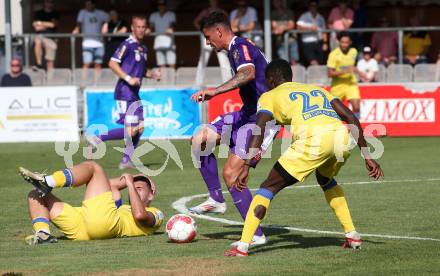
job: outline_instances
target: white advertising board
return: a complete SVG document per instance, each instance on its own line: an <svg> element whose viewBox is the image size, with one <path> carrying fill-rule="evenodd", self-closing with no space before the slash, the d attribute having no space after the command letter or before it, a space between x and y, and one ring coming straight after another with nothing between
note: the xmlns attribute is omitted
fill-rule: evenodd
<svg viewBox="0 0 440 276"><path fill-rule="evenodd" d="M62 87L24 87L0 88L0 142L45 142L68 141L79 141L78 115L77 106L77 87L71 86L64 86Z"/></svg>

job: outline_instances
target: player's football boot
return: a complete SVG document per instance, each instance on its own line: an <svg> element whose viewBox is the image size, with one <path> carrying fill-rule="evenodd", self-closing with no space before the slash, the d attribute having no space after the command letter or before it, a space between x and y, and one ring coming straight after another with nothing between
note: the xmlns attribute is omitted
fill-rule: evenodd
<svg viewBox="0 0 440 276"><path fill-rule="evenodd" d="M128 161L123 159L119 164L119 166L118 166L120 170L129 169L131 169L136 168L134 164L129 160Z"/></svg>
<svg viewBox="0 0 440 276"><path fill-rule="evenodd" d="M341 246L344 248L361 249L362 241L359 233L355 231L352 231L345 234L345 241L343 245Z"/></svg>
<svg viewBox="0 0 440 276"><path fill-rule="evenodd" d="M226 210L226 204L225 202L221 203L216 201L210 197L206 200L206 201L194 207L190 208L189 209L190 212L198 214L213 213L217 213L224 214Z"/></svg>
<svg viewBox="0 0 440 276"><path fill-rule="evenodd" d="M46 196L48 194L52 191L52 189L47 183L45 179L45 175L40 173L32 172L22 167L19 167L19 172L20 174L26 181L34 186L42 197Z"/></svg>
<svg viewBox="0 0 440 276"><path fill-rule="evenodd" d="M40 232L37 232L33 235L28 236L25 238L25 242L29 245L44 244L52 243L56 243L58 242L55 236L54 236L43 231L38 231Z"/></svg>
<svg viewBox="0 0 440 276"><path fill-rule="evenodd" d="M263 245L267 243L267 239L265 235L260 236L254 235L250 244L250 247L261 245ZM236 241L231 244L231 246L236 247L240 244L240 241Z"/></svg>
<svg viewBox="0 0 440 276"><path fill-rule="evenodd" d="M237 247L234 247L224 252L224 256L233 257L247 257L249 255L248 252L244 252L239 250Z"/></svg>

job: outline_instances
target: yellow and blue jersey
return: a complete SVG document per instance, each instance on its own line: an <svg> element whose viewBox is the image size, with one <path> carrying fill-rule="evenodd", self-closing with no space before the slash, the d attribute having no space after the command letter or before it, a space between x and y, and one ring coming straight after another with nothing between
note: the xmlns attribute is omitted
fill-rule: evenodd
<svg viewBox="0 0 440 276"><path fill-rule="evenodd" d="M145 227L137 223L132 214L130 205L121 205L117 210L120 218L119 225L119 230L118 237L129 237L147 235L151 235L162 225L164 217L163 213L158 209L153 207L149 207L145 208L147 212L149 212L154 215L155 221L154 226L149 227Z"/></svg>
<svg viewBox="0 0 440 276"><path fill-rule="evenodd" d="M341 71L345 68L355 65L358 53L355 48L350 48L347 53L343 53L339 47L335 48L329 55L327 63L327 67L334 69L337 71ZM337 85L342 84L352 85L357 83L356 75L353 73L348 73L332 78L332 87Z"/></svg>
<svg viewBox="0 0 440 276"><path fill-rule="evenodd" d="M287 82L263 94L260 98L258 104L258 112L265 112L272 115L278 124L287 125L291 125L295 140L304 139L312 136L318 133L338 129L343 125L339 117L332 107L330 103L335 97L325 90L317 86L292 82Z"/></svg>
<svg viewBox="0 0 440 276"><path fill-rule="evenodd" d="M164 217L162 212L156 208L152 207L145 208L147 212L153 214L155 221L153 226L149 227L145 227L137 223L132 214L130 205L121 205L118 209L113 198L112 193L108 191L90 199L84 200L81 207L73 207L67 203L63 203L63 211L57 217L50 219L54 224L60 230L64 233L66 237L72 240L89 240L139 236L151 235L162 225Z"/></svg>
<svg viewBox="0 0 440 276"><path fill-rule="evenodd" d="M349 140L349 136L348 131L331 105L331 101L336 98L325 90L317 86L292 82L287 82L264 94L260 97L258 105L258 112L263 112L271 114L278 124L287 125L291 124L291 130L294 136L294 140L290 147L286 150L278 160L278 163L292 176L299 181L304 181L308 175L315 170L319 170L320 174L329 178L335 177L350 154L347 147Z"/></svg>

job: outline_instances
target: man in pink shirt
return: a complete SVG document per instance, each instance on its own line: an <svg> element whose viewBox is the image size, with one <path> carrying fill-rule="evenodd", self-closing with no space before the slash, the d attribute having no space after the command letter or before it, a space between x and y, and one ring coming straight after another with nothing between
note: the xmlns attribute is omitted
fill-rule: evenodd
<svg viewBox="0 0 440 276"><path fill-rule="evenodd" d="M330 28L338 32L345 30L350 28L353 23L354 13L352 9L348 7L346 0L339 1L337 6L332 9L329 16L327 21L329 30ZM337 47L336 33L332 32L331 37L330 44L331 50Z"/></svg>
<svg viewBox="0 0 440 276"><path fill-rule="evenodd" d="M384 32L377 32L373 33L371 42L371 46L374 52L376 53L374 57L379 63L382 63L387 66L397 61L397 56L398 36L397 32L389 31ZM386 16L383 16L380 21L380 27L385 28L390 26L389 22Z"/></svg>

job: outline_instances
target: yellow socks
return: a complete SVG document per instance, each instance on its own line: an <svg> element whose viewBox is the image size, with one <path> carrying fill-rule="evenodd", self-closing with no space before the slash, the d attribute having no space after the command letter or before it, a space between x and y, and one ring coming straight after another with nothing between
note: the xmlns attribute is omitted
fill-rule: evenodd
<svg viewBox="0 0 440 276"><path fill-rule="evenodd" d="M40 231L44 231L45 233L50 234L49 224L49 220L47 218L39 217L32 220L32 222L33 228L35 232L36 233Z"/></svg>
<svg viewBox="0 0 440 276"><path fill-rule="evenodd" d="M51 175L46 176L45 179L47 183L50 187L55 188L68 187L72 185L73 181L73 176L70 170L68 169L64 169L64 170L55 172Z"/></svg>
<svg viewBox="0 0 440 276"><path fill-rule="evenodd" d="M344 193L341 187L337 185L336 181L334 179L326 185L323 186L325 197L327 201L330 206L334 211L338 219L342 225L344 229L345 233L347 233L355 230L350 213L347 202L345 198ZM335 183L329 186L333 182ZM324 188L327 187L327 189Z"/></svg>
<svg viewBox="0 0 440 276"><path fill-rule="evenodd" d="M268 208L273 197L273 193L269 190L264 188L260 188L256 193L256 194L252 201L247 214L242 234L241 240L240 240L242 244L250 244L255 233L258 227ZM262 215L261 219L255 215L256 208L259 206L263 207L261 211ZM247 248L244 249L247 251Z"/></svg>

